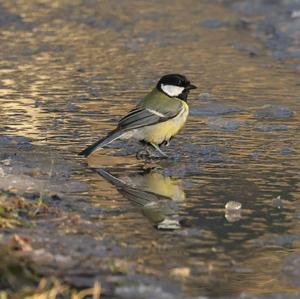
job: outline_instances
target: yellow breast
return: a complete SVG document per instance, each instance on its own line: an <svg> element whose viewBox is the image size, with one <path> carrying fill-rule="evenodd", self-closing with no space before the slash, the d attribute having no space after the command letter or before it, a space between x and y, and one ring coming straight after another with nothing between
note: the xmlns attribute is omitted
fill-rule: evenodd
<svg viewBox="0 0 300 299"><path fill-rule="evenodd" d="M144 136L144 140L151 143L160 144L165 141L169 141L171 137L175 135L181 130L185 123L186 122L189 111L188 105L184 102L182 102L183 106L183 108L179 114L175 117L171 119L161 123L155 125L144 127L143 130L142 135Z"/></svg>

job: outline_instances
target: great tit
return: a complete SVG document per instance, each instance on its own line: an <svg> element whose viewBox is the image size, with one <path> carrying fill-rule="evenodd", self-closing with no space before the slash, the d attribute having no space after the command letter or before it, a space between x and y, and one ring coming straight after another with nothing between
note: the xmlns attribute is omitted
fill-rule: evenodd
<svg viewBox="0 0 300 299"><path fill-rule="evenodd" d="M185 76L178 74L170 74L162 76L155 88L140 101L134 109L130 111L127 115L120 120L116 128L105 137L97 141L79 153L81 155L88 156L97 149L105 146L118 139L126 139L133 138L137 140L150 145L160 153L164 157L168 156L159 148L163 144L168 144L171 138L178 133L185 123L189 112L189 108L187 102L187 98L190 90L196 88Z"/></svg>

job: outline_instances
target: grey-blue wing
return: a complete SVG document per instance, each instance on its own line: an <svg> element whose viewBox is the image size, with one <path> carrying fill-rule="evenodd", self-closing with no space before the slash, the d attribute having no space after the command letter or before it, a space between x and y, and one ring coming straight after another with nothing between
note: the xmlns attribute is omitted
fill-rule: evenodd
<svg viewBox="0 0 300 299"><path fill-rule="evenodd" d="M136 108L131 111L124 117L119 121L118 125L118 129L125 130L129 130L142 127L156 124L170 119L176 116L180 113L181 109L176 111L171 111L163 114L154 110L145 108Z"/></svg>

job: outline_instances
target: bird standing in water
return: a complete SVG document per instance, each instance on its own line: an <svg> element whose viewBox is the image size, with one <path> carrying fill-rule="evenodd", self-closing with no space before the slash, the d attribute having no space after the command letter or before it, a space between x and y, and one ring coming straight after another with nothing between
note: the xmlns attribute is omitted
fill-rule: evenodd
<svg viewBox="0 0 300 299"><path fill-rule="evenodd" d="M130 111L127 115L120 120L116 128L105 137L97 141L78 154L87 157L97 149L101 148L118 139L126 139L133 138L146 144L150 145L159 152L162 157L168 157L159 147L163 144L168 144L171 138L178 133L185 123L189 112L189 108L187 102L187 98L190 90L196 88L185 76L178 74L169 74L162 77L158 82L155 88L140 101L134 109Z"/></svg>

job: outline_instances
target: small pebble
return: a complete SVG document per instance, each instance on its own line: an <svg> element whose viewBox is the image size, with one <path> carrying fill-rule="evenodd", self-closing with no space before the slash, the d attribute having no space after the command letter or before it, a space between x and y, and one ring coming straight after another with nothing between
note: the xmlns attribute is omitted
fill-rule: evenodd
<svg viewBox="0 0 300 299"><path fill-rule="evenodd" d="M58 201L62 200L61 196L60 196L57 194L51 194L50 196L52 200L57 201Z"/></svg>
<svg viewBox="0 0 300 299"><path fill-rule="evenodd" d="M278 196L277 197L272 199L272 205L278 209L284 208L283 207L283 203L280 195Z"/></svg>
<svg viewBox="0 0 300 299"><path fill-rule="evenodd" d="M294 10L293 12L292 10L291 17L292 18L300 18L300 10Z"/></svg>
<svg viewBox="0 0 300 299"><path fill-rule="evenodd" d="M243 205L239 202L235 201L230 201L226 203L225 208L227 210L234 210L232 211L240 210L242 206Z"/></svg>

